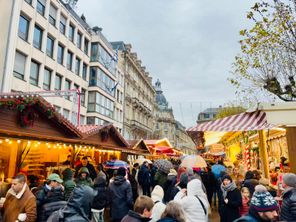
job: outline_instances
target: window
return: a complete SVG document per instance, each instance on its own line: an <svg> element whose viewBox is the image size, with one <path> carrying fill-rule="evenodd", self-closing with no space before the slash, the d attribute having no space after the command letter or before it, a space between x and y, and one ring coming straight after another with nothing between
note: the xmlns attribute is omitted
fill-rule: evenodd
<svg viewBox="0 0 296 222"><path fill-rule="evenodd" d="M81 105L84 106L85 106L85 102L86 90L82 88L81 91L80 100L81 98Z"/></svg>
<svg viewBox="0 0 296 222"><path fill-rule="evenodd" d="M65 85L65 90L70 90L71 86L71 81L67 79L66 78ZM69 100L70 100L70 96L66 96L65 98Z"/></svg>
<svg viewBox="0 0 296 222"><path fill-rule="evenodd" d="M78 48L81 49L81 47L82 35L79 31L77 34L77 38L76 43Z"/></svg>
<svg viewBox="0 0 296 222"><path fill-rule="evenodd" d="M88 51L89 45L89 39L88 41L85 37L84 42L84 51L87 56L89 51L89 49Z"/></svg>
<svg viewBox="0 0 296 222"><path fill-rule="evenodd" d="M35 25L34 32L33 44L35 48L37 48L41 50L42 44L42 36L43 32L41 28L39 26Z"/></svg>
<svg viewBox="0 0 296 222"><path fill-rule="evenodd" d="M49 23L53 25L54 26L56 26L56 21L57 11L56 7L55 7L51 4L50 3L49 18Z"/></svg>
<svg viewBox="0 0 296 222"><path fill-rule="evenodd" d="M80 66L81 60L80 59L76 57L75 66L75 74L79 75L80 73Z"/></svg>
<svg viewBox="0 0 296 222"><path fill-rule="evenodd" d="M66 29L66 17L61 14L60 17L60 24L59 28L61 33L65 35Z"/></svg>
<svg viewBox="0 0 296 222"><path fill-rule="evenodd" d="M65 118L69 120L70 116L70 111L66 109L63 109L63 115Z"/></svg>
<svg viewBox="0 0 296 222"><path fill-rule="evenodd" d="M37 86L38 86L39 72L39 66L41 66L37 63L33 61L31 61L30 79L30 84Z"/></svg>
<svg viewBox="0 0 296 222"><path fill-rule="evenodd" d="M64 50L64 48L60 43L58 46L58 53L57 60L59 64L63 65Z"/></svg>
<svg viewBox="0 0 296 222"><path fill-rule="evenodd" d="M83 63L82 77L85 81L87 78L87 64Z"/></svg>
<svg viewBox="0 0 296 222"><path fill-rule="evenodd" d="M89 82L89 86L97 86L104 90L105 92L114 97L115 95L116 89L116 85L114 80L109 77L106 73L99 68L95 67L91 67L90 70Z"/></svg>
<svg viewBox="0 0 296 222"><path fill-rule="evenodd" d="M91 46L91 61L94 62L99 62L110 72L114 75L115 75L116 64L115 60L114 55L110 55L104 47L97 43L92 43Z"/></svg>
<svg viewBox="0 0 296 222"><path fill-rule="evenodd" d="M61 107L54 105L55 110L59 113L61 113Z"/></svg>
<svg viewBox="0 0 296 222"><path fill-rule="evenodd" d="M69 35L68 37L73 43L74 39L74 33L75 29L74 25L70 24L69 29Z"/></svg>
<svg viewBox="0 0 296 222"><path fill-rule="evenodd" d="M73 55L73 53L69 51L68 50L67 59L67 66L68 70L72 70Z"/></svg>
<svg viewBox="0 0 296 222"><path fill-rule="evenodd" d="M37 12L43 16L44 16L45 10L46 0L37 0L37 5L36 9L37 7Z"/></svg>
<svg viewBox="0 0 296 222"><path fill-rule="evenodd" d="M55 90L61 90L62 76L57 74L56 73L55 82Z"/></svg>
<svg viewBox="0 0 296 222"><path fill-rule="evenodd" d="M51 82L51 73L52 73L49 69L45 68L44 70L44 74L43 87L44 90L50 90Z"/></svg>
<svg viewBox="0 0 296 222"><path fill-rule="evenodd" d="M74 88L77 90L79 90L79 85L75 84L74 83Z"/></svg>
<svg viewBox="0 0 296 222"><path fill-rule="evenodd" d="M47 56L51 57L52 59L53 57L54 43L54 39L52 37L48 36L47 37L47 43L46 52Z"/></svg>
<svg viewBox="0 0 296 222"><path fill-rule="evenodd" d="M18 36L24 40L27 41L28 37L29 23L30 23L28 19L22 15L20 17L18 31Z"/></svg>
<svg viewBox="0 0 296 222"><path fill-rule="evenodd" d="M25 2L26 2L31 5L32 5L32 0L25 0Z"/></svg>
<svg viewBox="0 0 296 222"><path fill-rule="evenodd" d="M80 125L84 125L85 123L85 116L84 115L80 115Z"/></svg>
<svg viewBox="0 0 296 222"><path fill-rule="evenodd" d="M89 92L88 95L88 112L96 112L106 116L110 118L113 118L114 110L114 102L101 94L97 92Z"/></svg>
<svg viewBox="0 0 296 222"><path fill-rule="evenodd" d="M20 79L24 79L25 69L26 60L26 56L18 52L16 52L15 57L14 68L13 75L18 78Z"/></svg>

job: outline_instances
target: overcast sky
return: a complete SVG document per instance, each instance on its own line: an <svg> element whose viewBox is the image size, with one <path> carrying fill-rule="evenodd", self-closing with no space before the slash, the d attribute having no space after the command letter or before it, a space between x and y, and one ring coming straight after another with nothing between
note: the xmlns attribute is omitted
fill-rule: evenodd
<svg viewBox="0 0 296 222"><path fill-rule="evenodd" d="M88 23L92 26L98 26L103 28L103 33L109 41L122 41L132 44L132 51L136 52L143 65L153 78L153 84L158 78L162 83L162 88L169 103L173 108L175 117L187 127L194 125L199 112L206 108L221 105L235 99L235 90L226 79L230 76L231 65L234 60L234 56L239 52L239 31L247 26L246 13L255 0L215 0L209 1L199 0L79 0L77 6L78 14L84 13Z"/></svg>

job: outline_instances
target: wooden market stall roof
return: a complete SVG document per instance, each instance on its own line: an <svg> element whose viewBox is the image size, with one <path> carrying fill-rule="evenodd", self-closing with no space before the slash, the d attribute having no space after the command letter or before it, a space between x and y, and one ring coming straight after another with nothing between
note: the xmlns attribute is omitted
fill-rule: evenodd
<svg viewBox="0 0 296 222"><path fill-rule="evenodd" d="M0 131L0 135L4 136L53 141L58 141L68 143L73 143L88 144L100 146L105 146L106 148L117 149L123 148L128 149L129 145L113 125L103 125L105 126L89 125L81 126L77 127L55 110L54 106L46 101L43 97L34 95L35 96L13 96L9 97L5 96L0 96L0 120L1 124Z"/></svg>
<svg viewBox="0 0 296 222"><path fill-rule="evenodd" d="M126 141L129 143L130 150L135 151L137 153L145 155L149 155L150 153L148 146L146 144L143 139L139 139L141 140L130 140Z"/></svg>

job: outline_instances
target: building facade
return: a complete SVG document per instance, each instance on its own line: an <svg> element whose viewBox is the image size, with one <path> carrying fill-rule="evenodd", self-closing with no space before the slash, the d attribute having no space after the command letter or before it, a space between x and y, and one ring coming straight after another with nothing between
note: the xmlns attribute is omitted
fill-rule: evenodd
<svg viewBox="0 0 296 222"><path fill-rule="evenodd" d="M44 97L57 108L57 110L74 123L78 124L78 120L80 117L80 124L96 124L113 123L120 131L122 127L122 120L119 116L123 103L117 100L117 89L123 93L122 84L117 84L120 71L116 68L117 64L112 47L102 34L100 29L96 27L92 28L88 25L84 16L79 17L72 8L71 1L55 0L15 0L13 1L2 1L0 10L1 20L1 34L2 40L0 44L0 69L1 93L6 92L65 91L74 90L78 92L67 96L58 96ZM80 105L75 99L75 95L80 95ZM80 116L76 115L80 109Z"/></svg>
<svg viewBox="0 0 296 222"><path fill-rule="evenodd" d="M179 122L174 118L173 109L169 105L163 93L161 86L161 81L157 80L154 87L156 92L157 111L156 112L156 125L154 133L154 139L167 138L171 142L172 146L178 149L187 154L195 153L195 144L186 132L186 128Z"/></svg>
<svg viewBox="0 0 296 222"><path fill-rule="evenodd" d="M125 138L129 140L136 139L145 139L152 137L155 124L155 109L156 105L155 100L155 92L154 88L152 84L152 78L146 70L146 69L142 64L141 60L139 60L136 53L132 51L132 46L123 42L113 42L112 45L114 50L118 51L118 68L123 71L124 75L124 105L123 130L123 134Z"/></svg>
<svg viewBox="0 0 296 222"><path fill-rule="evenodd" d="M199 113L198 116L197 123L201 123L206 121L210 121L215 119L217 114L222 108L223 107L220 107L216 108L208 108L204 110L205 111Z"/></svg>

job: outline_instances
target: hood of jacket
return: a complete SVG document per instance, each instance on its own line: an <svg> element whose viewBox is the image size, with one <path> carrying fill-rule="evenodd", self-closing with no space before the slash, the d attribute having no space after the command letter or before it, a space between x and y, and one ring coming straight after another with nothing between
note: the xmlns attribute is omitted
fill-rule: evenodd
<svg viewBox="0 0 296 222"><path fill-rule="evenodd" d="M202 184L200 180L198 179L194 179L190 181L187 185L187 194L188 196L203 195L204 193L202 188Z"/></svg>
<svg viewBox="0 0 296 222"><path fill-rule="evenodd" d="M173 218L172 218L167 217L163 218L157 221L160 222L179 222L177 220Z"/></svg>
<svg viewBox="0 0 296 222"><path fill-rule="evenodd" d="M106 187L106 179L102 176L97 177L94 181L94 185L95 189L97 187Z"/></svg>
<svg viewBox="0 0 296 222"><path fill-rule="evenodd" d="M88 218L91 211L91 207L93 200L94 196L94 192L92 188L88 186L80 185L82 186L77 186L73 191L73 193L68 202L66 212L64 213L67 213L67 211L74 211L84 218Z"/></svg>
<svg viewBox="0 0 296 222"><path fill-rule="evenodd" d="M88 177L90 173L89 172L88 168L86 167L81 167L81 169L79 171L79 175L81 175L83 173L87 173Z"/></svg>
<svg viewBox="0 0 296 222"><path fill-rule="evenodd" d="M126 180L124 176L115 176L113 184L114 183L116 185L120 185L124 183Z"/></svg>
<svg viewBox="0 0 296 222"><path fill-rule="evenodd" d="M73 176L73 172L72 169L68 168L67 168L62 172L63 178L64 181L68 180L72 180Z"/></svg>
<svg viewBox="0 0 296 222"><path fill-rule="evenodd" d="M162 187L158 185L156 185L153 190L151 194L151 198L155 204L156 200L157 201L163 202L162 201L164 197L164 192Z"/></svg>

